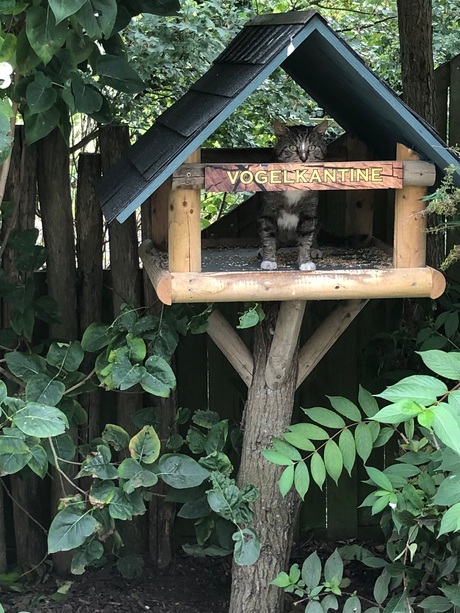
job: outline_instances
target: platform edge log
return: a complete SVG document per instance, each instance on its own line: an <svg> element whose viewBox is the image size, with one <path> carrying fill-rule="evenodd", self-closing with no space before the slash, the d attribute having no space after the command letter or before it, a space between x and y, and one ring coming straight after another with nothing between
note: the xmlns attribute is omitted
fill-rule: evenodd
<svg viewBox="0 0 460 613"><path fill-rule="evenodd" d="M394 268L418 267L425 266L426 260L426 217L422 214L426 207L426 203L422 199L427 193L425 186L408 186L396 191L395 198L394 243ZM398 142L397 147L397 160L418 160L417 154Z"/></svg>
<svg viewBox="0 0 460 613"><path fill-rule="evenodd" d="M445 287L445 277L438 271L429 267L414 268L319 271L310 272L290 271L210 273L171 273L171 303L274 301L299 300L342 300L368 298L440 297Z"/></svg>
<svg viewBox="0 0 460 613"><path fill-rule="evenodd" d="M333 312L325 319L308 340L299 350L296 389L300 386L343 333L349 326L369 301L368 299L358 299L344 302L335 308Z"/></svg>
<svg viewBox="0 0 460 613"><path fill-rule="evenodd" d="M168 225L169 267L171 271L183 272L190 271L199 272L201 268L201 191L196 189L181 189L171 191L168 209ZM200 156L199 149L187 158L187 162L200 162Z"/></svg>
<svg viewBox="0 0 460 613"><path fill-rule="evenodd" d="M150 239L145 239L139 246L138 251L145 270L151 282L160 301L164 304L168 306L172 304L171 293L171 275L167 269L162 266L161 261L162 256L161 252L156 249Z"/></svg>
<svg viewBox="0 0 460 613"><path fill-rule="evenodd" d="M253 358L251 353L236 331L232 328L220 311L214 309L208 319L208 327L207 332L209 336L225 356L247 386L249 387L252 383L254 367Z"/></svg>
<svg viewBox="0 0 460 613"><path fill-rule="evenodd" d="M300 332L306 305L305 301L294 300L281 303L276 323L275 330L267 361L265 376L265 380L268 387L275 390L279 388L284 382L287 375L290 371L294 354L298 346Z"/></svg>

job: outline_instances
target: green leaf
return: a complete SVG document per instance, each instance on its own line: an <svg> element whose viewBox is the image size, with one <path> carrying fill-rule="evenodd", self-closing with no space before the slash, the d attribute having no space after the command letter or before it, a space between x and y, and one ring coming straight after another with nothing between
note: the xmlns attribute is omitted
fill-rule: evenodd
<svg viewBox="0 0 460 613"><path fill-rule="evenodd" d="M424 363L430 370L443 377L457 381L460 380L460 352L447 352L439 350L430 350L428 351L417 352L420 356Z"/></svg>
<svg viewBox="0 0 460 613"><path fill-rule="evenodd" d="M315 588L319 585L321 579L322 567L321 561L318 555L315 551L307 557L303 563L301 571L301 576L306 586L309 590L313 590Z"/></svg>
<svg viewBox="0 0 460 613"><path fill-rule="evenodd" d="M98 507L106 505L110 503L115 493L115 486L113 481L107 480L104 481L100 480L95 480L91 486L91 489L89 495L89 502L93 505Z"/></svg>
<svg viewBox="0 0 460 613"><path fill-rule="evenodd" d="M234 553L234 559L236 563L241 566L252 565L258 560L260 553L260 543L257 534L251 529L246 528L242 530L237 530L232 537L235 542Z"/></svg>
<svg viewBox="0 0 460 613"><path fill-rule="evenodd" d="M46 360L48 364L68 372L73 372L78 370L84 358L84 352L79 341L73 341L69 343L57 342L52 343L47 353Z"/></svg>
<svg viewBox="0 0 460 613"><path fill-rule="evenodd" d="M122 92L132 94L141 92L147 87L144 82L130 65L128 61L118 56L106 54L99 57L96 63L96 70L100 78L102 83Z"/></svg>
<svg viewBox="0 0 460 613"><path fill-rule="evenodd" d="M129 499L127 494L122 491L121 488L115 487L113 495L109 503L109 513L112 518L122 520L122 521L131 520L134 514L134 507L132 503Z"/></svg>
<svg viewBox="0 0 460 613"><path fill-rule="evenodd" d="M109 333L111 330L111 326L100 323L92 323L85 331L82 338L81 345L84 351L95 352L107 346L113 337Z"/></svg>
<svg viewBox="0 0 460 613"><path fill-rule="evenodd" d="M34 402L28 402L25 406L17 411L13 416L13 421L14 425L27 435L41 437L53 437L64 433L68 425L68 420L64 413L57 408Z"/></svg>
<svg viewBox="0 0 460 613"><path fill-rule="evenodd" d="M355 465L356 457L356 449L355 440L352 434L349 429L345 429L340 433L338 445L343 457L343 463L345 468L350 476Z"/></svg>
<svg viewBox="0 0 460 613"><path fill-rule="evenodd" d="M192 420L196 425L209 430L219 422L220 418L219 414L213 411L205 410L198 410L193 413Z"/></svg>
<svg viewBox="0 0 460 613"><path fill-rule="evenodd" d="M25 393L26 402L34 402L50 406L56 406L60 401L65 391L65 385L59 381L51 379L48 375L40 373L30 378L27 383Z"/></svg>
<svg viewBox="0 0 460 613"><path fill-rule="evenodd" d="M26 139L26 144L30 145L42 139L52 132L58 125L61 118L60 112L55 105L46 111L31 116L27 107L24 113Z"/></svg>
<svg viewBox="0 0 460 613"><path fill-rule="evenodd" d="M103 38L109 38L113 30L117 13L117 4L116 0L87 0L76 14L77 19L81 25L86 31L87 35L93 40L97 40Z"/></svg>
<svg viewBox="0 0 460 613"><path fill-rule="evenodd" d="M83 574L85 571L87 566L100 559L101 559L104 553L104 548L101 542L95 540L91 540L74 552L71 563L71 570L72 574L79 575Z"/></svg>
<svg viewBox="0 0 460 613"><path fill-rule="evenodd" d="M389 588L389 584L391 579L391 575L384 569L377 579L374 585L373 594L376 602L380 605L385 601L388 596Z"/></svg>
<svg viewBox="0 0 460 613"><path fill-rule="evenodd" d="M448 447L460 455L460 424L458 418L454 417L451 412L448 405L441 403L434 408L434 420L432 426L435 435Z"/></svg>
<svg viewBox="0 0 460 613"><path fill-rule="evenodd" d="M339 478L342 472L343 466L343 458L340 450L338 446L333 439L329 439L326 444L324 451L324 462L327 472L335 482L337 484Z"/></svg>
<svg viewBox="0 0 460 613"><path fill-rule="evenodd" d="M159 456L161 447L160 440L155 430L152 426L145 426L129 441L129 449L131 457L146 464L151 464L156 461Z"/></svg>
<svg viewBox="0 0 460 613"><path fill-rule="evenodd" d="M129 389L141 381L146 373L146 369L141 364L132 364L127 356L119 356L113 364L112 373L113 382L114 386L122 391Z"/></svg>
<svg viewBox="0 0 460 613"><path fill-rule="evenodd" d="M271 580L270 584L282 588L288 587L291 583L291 579L287 573L283 571L279 573L277 577L272 581Z"/></svg>
<svg viewBox="0 0 460 613"><path fill-rule="evenodd" d="M443 592L453 605L457 607L460 606L460 586L456 585L448 585L438 588Z"/></svg>
<svg viewBox="0 0 460 613"><path fill-rule="evenodd" d="M456 503L445 512L442 517L440 528L438 536L448 533L453 532L460 530L460 503Z"/></svg>
<svg viewBox="0 0 460 613"><path fill-rule="evenodd" d="M393 492L394 490L393 486L389 478L381 471L373 467L369 467L365 467L369 477L373 482L377 486L383 490L385 490L389 492Z"/></svg>
<svg viewBox="0 0 460 613"><path fill-rule="evenodd" d="M345 427L345 423L343 419L336 413L328 409L318 407L307 409L302 409L309 419L323 426L331 428L335 428L339 429Z"/></svg>
<svg viewBox="0 0 460 613"><path fill-rule="evenodd" d="M70 465L66 462L70 462L75 459L76 447L72 437L68 434L62 434L52 438L52 443L55 451L59 459L64 460L60 465L61 470L67 470ZM50 443L47 439L42 441L42 444L47 454L48 460L55 467L55 459Z"/></svg>
<svg viewBox="0 0 460 613"><path fill-rule="evenodd" d="M26 94L26 100L29 107L29 115L32 116L32 115L46 111L53 107L57 97L57 92L52 83L51 79L45 76L42 72L38 71L35 75L34 80L27 85Z"/></svg>
<svg viewBox="0 0 460 613"><path fill-rule="evenodd" d="M87 537L93 534L96 529L97 523L90 513L80 514L70 508L65 508L54 517L49 529L48 536L48 553L54 553L74 549L82 545Z"/></svg>
<svg viewBox="0 0 460 613"><path fill-rule="evenodd" d="M49 5L54 14L57 25L58 24L65 19L73 15L85 4L86 0L49 0Z"/></svg>
<svg viewBox="0 0 460 613"><path fill-rule="evenodd" d="M452 603L446 598L441 596L429 596L417 604L418 607L425 609L430 613L441 613L451 611L452 607Z"/></svg>
<svg viewBox="0 0 460 613"><path fill-rule="evenodd" d="M310 477L308 469L304 461L299 461L295 468L294 479L294 485L296 490L300 497L304 500L305 495L308 491L310 483Z"/></svg>
<svg viewBox="0 0 460 613"><path fill-rule="evenodd" d="M207 436L205 442L205 450L208 455L213 453L222 451L226 443L228 434L228 420L222 420L212 427Z"/></svg>
<svg viewBox="0 0 460 613"><path fill-rule="evenodd" d="M45 372L46 370L46 363L44 359L37 355L31 354L31 355L18 352L5 353L5 360L8 367L12 374L26 381L34 375Z"/></svg>
<svg viewBox="0 0 460 613"><path fill-rule="evenodd" d="M409 399L424 406L429 406L436 402L437 397L445 395L448 390L446 385L441 381L432 376L422 375L412 375L387 388L385 391L376 395L396 404L400 401Z"/></svg>
<svg viewBox="0 0 460 613"><path fill-rule="evenodd" d="M30 447L30 451L31 457L28 463L29 468L38 476L42 479L46 476L48 468L48 461L47 454L45 450L42 446L38 444Z"/></svg>
<svg viewBox="0 0 460 613"><path fill-rule="evenodd" d="M460 502L460 475L451 474L444 479L440 484L432 502L436 505L451 506Z"/></svg>
<svg viewBox="0 0 460 613"><path fill-rule="evenodd" d="M315 447L311 441L305 437L302 433L296 431L287 432L283 433L283 438L290 444L300 449L308 451L314 451ZM295 426L291 426L292 429Z"/></svg>
<svg viewBox="0 0 460 613"><path fill-rule="evenodd" d="M320 603L316 601L310 601L307 606L305 610L305 613L324 613L324 611Z"/></svg>
<svg viewBox="0 0 460 613"><path fill-rule="evenodd" d="M354 596L347 598L347 600L346 600L343 608L342 613L361 613L361 603L358 597Z"/></svg>
<svg viewBox="0 0 460 613"><path fill-rule="evenodd" d="M346 398L339 396L327 396L333 408L342 415L353 422L361 421L361 414L359 410L354 403Z"/></svg>
<svg viewBox="0 0 460 613"><path fill-rule="evenodd" d="M125 579L133 579L137 577L141 576L144 566L144 561L141 555L137 554L129 554L117 560L117 569Z"/></svg>
<svg viewBox="0 0 460 613"><path fill-rule="evenodd" d="M332 582L335 578L339 583L342 579L343 575L343 563L340 555L337 549L329 556L325 563L324 570L324 577L327 582Z"/></svg>
<svg viewBox="0 0 460 613"><path fill-rule="evenodd" d="M102 433L102 439L116 451L121 451L129 446L130 438L128 433L121 427L117 425L113 424L106 424L104 429Z"/></svg>
<svg viewBox="0 0 460 613"><path fill-rule="evenodd" d="M4 428L4 435L0 435L0 476L17 473L24 468L33 456L22 437L22 433L16 429L8 429Z"/></svg>
<svg viewBox="0 0 460 613"><path fill-rule="evenodd" d="M282 453L275 450L269 449L263 449L262 454L266 460L275 464L280 465L288 466L293 464L293 460Z"/></svg>
<svg viewBox="0 0 460 613"><path fill-rule="evenodd" d="M322 428L313 424L305 423L299 423L291 426L289 428L290 431L306 439L313 440L325 440L329 439L328 433Z"/></svg>
<svg viewBox="0 0 460 613"><path fill-rule="evenodd" d="M162 358L158 356L151 356L146 360L145 365L147 372L140 381L140 384L145 391L154 395L162 397L168 397L170 393L176 386L176 379L173 371L167 362Z"/></svg>
<svg viewBox="0 0 460 613"><path fill-rule="evenodd" d="M208 478L210 473L198 464L193 458L180 454L166 454L161 457L158 465L159 471L158 475L166 483L172 487L179 489L191 488L200 485L204 480Z"/></svg>
<svg viewBox="0 0 460 613"><path fill-rule="evenodd" d="M326 471L323 459L318 452L314 452L311 458L310 469L312 478L321 490L326 479Z"/></svg>
<svg viewBox="0 0 460 613"><path fill-rule="evenodd" d="M366 416L370 418L374 416L378 412L379 408L377 402L370 392L364 388L360 384L359 388L358 399L360 405Z"/></svg>
<svg viewBox="0 0 460 613"><path fill-rule="evenodd" d="M385 423L397 425L403 422L408 421L423 412L423 408L418 403L408 399L404 399L385 407L377 412L371 419L381 423Z"/></svg>
<svg viewBox="0 0 460 613"><path fill-rule="evenodd" d="M123 486L123 491L128 494L132 492L137 488L142 487L150 487L156 484L158 480L157 474L143 468L137 461L131 458L126 458L121 464L118 469L118 474L121 479L126 479L127 481Z"/></svg>
<svg viewBox="0 0 460 613"><path fill-rule="evenodd" d="M64 23L56 24L56 19L51 11L40 6L32 6L27 10L26 29L27 37L32 48L45 65L52 59L58 49L62 47L65 41L67 30L67 24Z"/></svg>
<svg viewBox="0 0 460 613"><path fill-rule="evenodd" d="M294 483L294 473L295 475L294 464L286 467L283 472L280 478L279 483L279 488L281 493L284 498L292 487Z"/></svg>
<svg viewBox="0 0 460 613"><path fill-rule="evenodd" d="M82 464L81 470L78 472L77 478L88 476L96 477L103 480L107 480L116 479L118 476L118 472L115 466L111 465L111 456L110 449L104 445L97 445L97 452L92 452Z"/></svg>
<svg viewBox="0 0 460 613"><path fill-rule="evenodd" d="M301 460L301 455L297 449L293 446L286 442L276 438L272 438L272 443L276 451L291 459L295 461Z"/></svg>

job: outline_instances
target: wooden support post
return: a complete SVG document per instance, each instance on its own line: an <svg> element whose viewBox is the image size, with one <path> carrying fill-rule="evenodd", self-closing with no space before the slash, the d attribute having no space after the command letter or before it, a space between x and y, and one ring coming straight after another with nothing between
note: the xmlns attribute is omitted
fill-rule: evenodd
<svg viewBox="0 0 460 613"><path fill-rule="evenodd" d="M293 358L298 345L299 336L306 304L305 301L294 300L292 301L283 302L280 306L273 339L271 345L266 367L265 380L268 387L272 389L278 389L284 382L287 375L290 371Z"/></svg>
<svg viewBox="0 0 460 613"><path fill-rule="evenodd" d="M172 190L169 208L169 222L168 226L169 232L168 242L169 246L169 268L171 272L201 272L201 228L200 215L201 211L200 190L188 189ZM187 160L188 163L196 163L200 161L200 151L196 150Z"/></svg>
<svg viewBox="0 0 460 613"><path fill-rule="evenodd" d="M230 325L218 310L213 310L208 319L208 328L207 332L210 337L226 357L247 386L250 386L252 382L254 365L253 364L253 358L249 350L237 333Z"/></svg>
<svg viewBox="0 0 460 613"><path fill-rule="evenodd" d="M394 268L414 268L426 266L426 218L422 213L426 207L425 203L420 199L426 195L426 188L422 186L411 186L396 190L395 203L394 244ZM403 145L397 144L397 160L419 160L417 154Z"/></svg>
<svg viewBox="0 0 460 613"><path fill-rule="evenodd" d="M296 387L298 388L351 323L368 302L368 300L362 299L347 301L339 305L321 324L306 343L301 348L299 352L298 369Z"/></svg>

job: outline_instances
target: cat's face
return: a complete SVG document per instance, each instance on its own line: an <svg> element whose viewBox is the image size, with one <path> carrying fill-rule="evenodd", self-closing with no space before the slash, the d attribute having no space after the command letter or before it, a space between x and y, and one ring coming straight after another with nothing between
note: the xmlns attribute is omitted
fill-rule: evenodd
<svg viewBox="0 0 460 613"><path fill-rule="evenodd" d="M281 162L311 162L324 160L327 148L324 137L329 122L325 121L316 126L306 126L302 125L292 126L288 126L276 120L274 126L277 141L274 148L277 160Z"/></svg>

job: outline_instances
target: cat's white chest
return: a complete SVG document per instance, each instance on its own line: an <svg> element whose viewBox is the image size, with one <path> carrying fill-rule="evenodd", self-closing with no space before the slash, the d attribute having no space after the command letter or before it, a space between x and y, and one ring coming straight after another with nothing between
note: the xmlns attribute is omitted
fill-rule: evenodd
<svg viewBox="0 0 460 613"><path fill-rule="evenodd" d="M295 204L301 199L304 194L304 192L300 190L288 190L283 193L284 197L287 202L287 204L291 206Z"/></svg>
<svg viewBox="0 0 460 613"><path fill-rule="evenodd" d="M277 219L277 224L280 230L294 230L297 228L299 221L298 215L282 210L280 214Z"/></svg>

